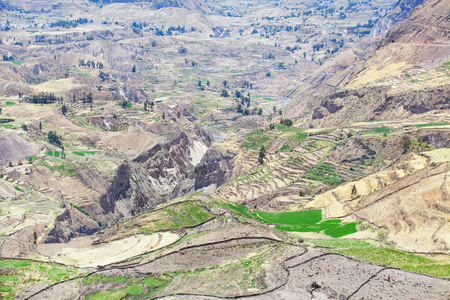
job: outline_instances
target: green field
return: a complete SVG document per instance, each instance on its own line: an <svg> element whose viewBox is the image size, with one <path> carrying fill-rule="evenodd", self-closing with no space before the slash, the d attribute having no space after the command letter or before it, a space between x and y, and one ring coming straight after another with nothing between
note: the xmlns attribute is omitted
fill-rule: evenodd
<svg viewBox="0 0 450 300"><path fill-rule="evenodd" d="M263 133L262 131L258 130L247 134L246 136L247 140L240 146L247 148L259 148L266 144L271 138Z"/></svg>
<svg viewBox="0 0 450 300"><path fill-rule="evenodd" d="M450 125L450 123L446 122L441 122L437 123L431 123L423 124L419 124L413 125L416 127L424 127L437 126L441 126Z"/></svg>
<svg viewBox="0 0 450 300"><path fill-rule="evenodd" d="M3 274L9 274L7 275L0 275L0 290L2 299L13 299L15 294L20 290L26 289L37 284L48 285L85 274L86 271L80 269L68 267L56 264L23 260L9 259L2 259L0 262L0 268Z"/></svg>
<svg viewBox="0 0 450 300"><path fill-rule="evenodd" d="M24 63L23 61L12 61L12 63L16 65L20 65Z"/></svg>
<svg viewBox="0 0 450 300"><path fill-rule="evenodd" d="M343 247L341 246L333 250L333 251L365 261L381 265L399 268L403 270L414 272L427 274L442 277L450 277L450 263L447 258L445 261L436 260L417 254L411 254L392 249L382 247L370 246L361 246L357 244L356 247L351 245Z"/></svg>
<svg viewBox="0 0 450 300"><path fill-rule="evenodd" d="M103 299L107 300L114 299L145 299L150 297L166 287L171 282L171 278L167 276L162 276L154 277L150 276L142 278L126 278L122 276L112 277L106 277L99 275L93 275L95 276L86 277L83 282L83 286L88 286L93 284L104 283L116 284L116 288L112 288L106 291L97 292L86 295L83 299ZM123 288L123 283L127 284Z"/></svg>
<svg viewBox="0 0 450 300"><path fill-rule="evenodd" d="M314 169L304 176L306 178L311 180L320 181L326 184L331 185L338 185L342 183L342 180L336 172L336 168L334 166L324 163L318 163L314 168Z"/></svg>
<svg viewBox="0 0 450 300"><path fill-rule="evenodd" d="M245 217L255 219L263 223L275 225L275 229L291 232L319 232L323 231L326 235L337 238L357 232L356 226L356 222L352 222L341 225L341 220L335 219L326 220L322 221L322 210L312 210L296 212L287 212L277 213L261 211L252 211L245 206L234 203L222 203L216 202L215 204L239 214Z"/></svg>
<svg viewBox="0 0 450 300"><path fill-rule="evenodd" d="M61 153L62 152L57 151L53 151L51 150L47 152L47 155L55 157L60 157Z"/></svg>
<svg viewBox="0 0 450 300"><path fill-rule="evenodd" d="M177 203L169 206L159 211L137 220L140 232L149 232L193 226L201 223L213 217L210 213L204 211L200 204L187 201L185 202ZM125 227L130 226L134 226L134 220L124 224Z"/></svg>
<svg viewBox="0 0 450 300"><path fill-rule="evenodd" d="M309 135L308 133L304 133L300 132L294 135L296 140L298 143L306 139Z"/></svg>
<svg viewBox="0 0 450 300"><path fill-rule="evenodd" d="M59 172L64 176L71 176L75 175L77 171L75 167L71 162L60 159L60 161L53 164L55 165L51 165L46 161L42 159L40 159L34 164L43 166L49 169L52 173L55 172ZM55 157L57 156L53 155L51 155Z"/></svg>
<svg viewBox="0 0 450 300"><path fill-rule="evenodd" d="M7 101L4 103L8 106L12 106L16 104L15 102Z"/></svg>
<svg viewBox="0 0 450 300"><path fill-rule="evenodd" d="M99 151L72 151L72 154L79 156L85 156L87 154L95 154L101 152Z"/></svg>
<svg viewBox="0 0 450 300"><path fill-rule="evenodd" d="M363 131L362 130L361 134L370 134L385 133L389 133L396 130L389 128L381 127L379 128L375 128L371 130Z"/></svg>

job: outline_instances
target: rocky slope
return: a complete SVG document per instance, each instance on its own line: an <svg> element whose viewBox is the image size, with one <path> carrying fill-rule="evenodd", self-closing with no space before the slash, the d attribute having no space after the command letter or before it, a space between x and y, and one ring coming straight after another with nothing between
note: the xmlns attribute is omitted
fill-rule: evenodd
<svg viewBox="0 0 450 300"><path fill-rule="evenodd" d="M387 12L386 15L381 18L380 19L372 30L370 36L375 37L383 35L388 32L389 29L399 23L405 20L409 15L414 8L424 3L426 0L400 0L393 9Z"/></svg>

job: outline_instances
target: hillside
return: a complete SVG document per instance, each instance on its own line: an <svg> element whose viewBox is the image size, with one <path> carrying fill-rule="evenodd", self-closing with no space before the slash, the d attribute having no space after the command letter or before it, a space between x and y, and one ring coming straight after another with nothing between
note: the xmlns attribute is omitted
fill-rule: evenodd
<svg viewBox="0 0 450 300"><path fill-rule="evenodd" d="M345 299L450 299L450 207L448 203L450 166L450 62L448 41L450 5L443 0L384 2L313 1L121 1L37 1L0 1L3 22L0 26L0 238L0 299Z"/></svg>

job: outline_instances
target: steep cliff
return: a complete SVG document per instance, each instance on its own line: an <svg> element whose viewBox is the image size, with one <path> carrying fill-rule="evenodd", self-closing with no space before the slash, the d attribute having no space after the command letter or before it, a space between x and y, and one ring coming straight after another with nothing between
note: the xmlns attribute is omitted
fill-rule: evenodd
<svg viewBox="0 0 450 300"><path fill-rule="evenodd" d="M143 209L149 209L174 198L182 196L194 190L195 182L194 172L196 161L196 155L203 155L204 153L195 153L197 143L202 145L209 144L208 139L204 140L197 138L190 137L182 131L178 136L165 143L159 143L132 160L121 165L115 173L106 193L98 199L102 210L95 212L95 217L107 223L106 225L112 224L118 220L128 219ZM203 133L208 137L207 133ZM203 149L207 149L206 145Z"/></svg>
<svg viewBox="0 0 450 300"><path fill-rule="evenodd" d="M425 0L400 0L393 9L386 13L386 15L380 19L374 27L371 32L371 37L375 37L383 35L388 32L388 30L397 24L405 20L413 9L419 5L425 2Z"/></svg>
<svg viewBox="0 0 450 300"><path fill-rule="evenodd" d="M209 149L195 169L195 190L197 190L213 185L217 187L221 185L231 177L232 173L233 165L232 163L234 155L230 153L224 153L219 151L215 149Z"/></svg>

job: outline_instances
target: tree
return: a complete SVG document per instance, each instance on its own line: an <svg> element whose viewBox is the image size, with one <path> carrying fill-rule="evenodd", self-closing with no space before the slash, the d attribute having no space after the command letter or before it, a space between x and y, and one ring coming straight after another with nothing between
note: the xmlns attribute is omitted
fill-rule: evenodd
<svg viewBox="0 0 450 300"><path fill-rule="evenodd" d="M135 73L136 73L136 68L135 64L132 68L132 72Z"/></svg>
<svg viewBox="0 0 450 300"><path fill-rule="evenodd" d="M65 104L64 103L61 107L61 111L63 115L66 115L67 112L67 108Z"/></svg>
<svg viewBox="0 0 450 300"><path fill-rule="evenodd" d="M163 111L162 118L164 121L165 119L165 113Z"/></svg>
<svg viewBox="0 0 450 300"><path fill-rule="evenodd" d="M130 101L123 100L121 104L122 108L124 108L124 109L131 105Z"/></svg>
<svg viewBox="0 0 450 300"><path fill-rule="evenodd" d="M39 125L39 130L42 130L42 124L40 120Z"/></svg>
<svg viewBox="0 0 450 300"><path fill-rule="evenodd" d="M210 84L210 81L208 79L207 81L207 85L209 88Z"/></svg>
<svg viewBox="0 0 450 300"><path fill-rule="evenodd" d="M266 150L264 146L261 146L258 158L258 162L261 164L265 163L264 162L265 154L266 154Z"/></svg>
<svg viewBox="0 0 450 300"><path fill-rule="evenodd" d="M270 124L269 127L270 130L272 130L276 127L275 126L274 124Z"/></svg>
<svg viewBox="0 0 450 300"><path fill-rule="evenodd" d="M259 108L258 113L258 115L262 115L263 113L263 112L262 108Z"/></svg>
<svg viewBox="0 0 450 300"><path fill-rule="evenodd" d="M271 72L267 72L266 75L266 77L271 77Z"/></svg>
<svg viewBox="0 0 450 300"><path fill-rule="evenodd" d="M357 189L355 185L352 186L351 194L353 197L357 195Z"/></svg>
<svg viewBox="0 0 450 300"><path fill-rule="evenodd" d="M221 93L221 97L229 97L229 94L227 90L225 89L223 89Z"/></svg>
<svg viewBox="0 0 450 300"><path fill-rule="evenodd" d="M198 86L201 87L202 85L202 83L200 79L198 82Z"/></svg>
<svg viewBox="0 0 450 300"><path fill-rule="evenodd" d="M293 121L290 119L285 119L281 118L280 123L280 124L285 126L290 127L293 125Z"/></svg>
<svg viewBox="0 0 450 300"><path fill-rule="evenodd" d="M105 73L102 71L100 71L99 73L99 77L102 79L103 83L104 81L109 79L109 74Z"/></svg>
<svg viewBox="0 0 450 300"><path fill-rule="evenodd" d="M28 126L24 123L23 124L22 122L21 127L23 131L28 131Z"/></svg>
<svg viewBox="0 0 450 300"><path fill-rule="evenodd" d="M241 98L242 95L240 91L236 90L235 92L236 98Z"/></svg>
<svg viewBox="0 0 450 300"><path fill-rule="evenodd" d="M182 116L181 115L180 111L177 111L177 117L178 119Z"/></svg>
<svg viewBox="0 0 450 300"><path fill-rule="evenodd" d="M49 143L50 143L56 146L60 147L62 146L61 137L58 135L57 135L56 131L50 131L48 134L48 139Z"/></svg>
<svg viewBox="0 0 450 300"><path fill-rule="evenodd" d="M228 84L228 83L225 79L223 82L224 87L227 88Z"/></svg>
<svg viewBox="0 0 450 300"><path fill-rule="evenodd" d="M2 112L2 108L0 108L0 115Z"/></svg>
<svg viewBox="0 0 450 300"><path fill-rule="evenodd" d="M178 50L179 53L184 54L188 52L188 49L186 48L182 45L181 45Z"/></svg>

